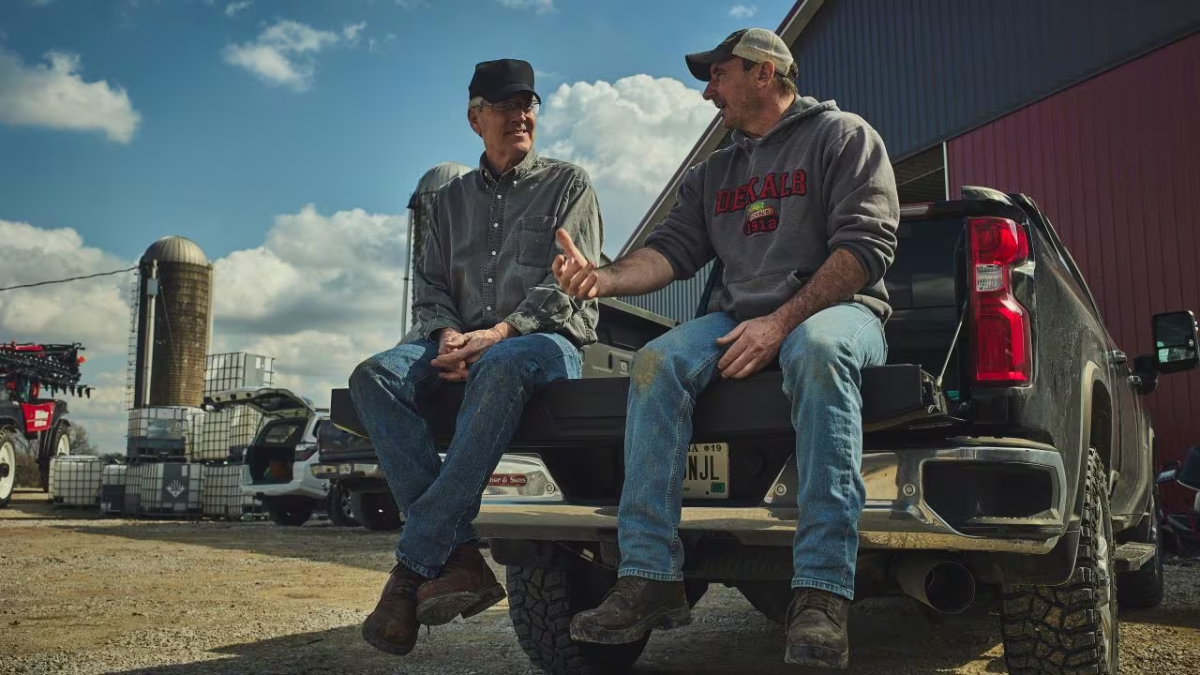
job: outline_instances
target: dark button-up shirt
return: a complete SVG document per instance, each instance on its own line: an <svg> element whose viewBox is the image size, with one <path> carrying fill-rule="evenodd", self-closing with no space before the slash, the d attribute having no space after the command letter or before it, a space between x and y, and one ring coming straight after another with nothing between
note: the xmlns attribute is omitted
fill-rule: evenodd
<svg viewBox="0 0 1200 675"><path fill-rule="evenodd" d="M424 243L422 255L415 267L414 327L405 339L434 338L434 332L449 326L463 333L492 327L504 320L522 334L537 332L560 333L580 347L595 342L599 307L596 300L579 303L559 290L550 265L559 252L554 231L565 227L582 253L598 263L602 244L602 224L598 202L587 172L572 163L540 157L533 150L517 166L496 177L482 157L479 169L455 178L440 189L433 200L431 226Z"/></svg>

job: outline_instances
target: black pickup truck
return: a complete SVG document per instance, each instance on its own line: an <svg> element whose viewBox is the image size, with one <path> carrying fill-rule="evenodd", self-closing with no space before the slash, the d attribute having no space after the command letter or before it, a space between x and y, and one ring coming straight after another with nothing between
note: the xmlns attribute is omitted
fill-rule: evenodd
<svg viewBox="0 0 1200 675"><path fill-rule="evenodd" d="M1158 375L1197 367L1196 321L1188 311L1154 315L1155 353L1131 359L1114 343L1078 268L1051 225L1028 197L965 187L961 199L903 208L897 259L885 278L895 312L886 326L890 362L862 375L866 507L861 517L856 598L904 592L939 612L958 613L985 596L997 603L1009 671L1117 673L1118 607L1150 607L1161 601L1162 577L1155 512L1153 430L1138 397L1154 391ZM573 613L596 605L615 579L617 506L623 478L622 454L629 355L671 326L618 302L604 301L601 343L589 349L587 378L556 383L531 400L505 459L494 473L476 524L497 562L507 566L510 617L521 645L534 663L551 673L600 673L630 667L647 642L613 646L573 643L567 630ZM763 614L782 621L790 593L792 535L796 527L794 435L777 367L747 378L713 385L697 402L680 530L686 549L685 576L693 603L712 581L737 587ZM346 390L335 390L327 432L320 442L322 476L388 498ZM463 386L444 386L422 405L439 444L449 441Z"/></svg>

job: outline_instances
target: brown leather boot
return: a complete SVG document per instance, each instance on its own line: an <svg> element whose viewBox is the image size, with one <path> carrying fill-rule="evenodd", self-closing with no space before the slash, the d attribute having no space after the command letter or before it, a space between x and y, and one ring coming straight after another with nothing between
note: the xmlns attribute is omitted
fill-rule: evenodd
<svg viewBox="0 0 1200 675"><path fill-rule="evenodd" d="M497 603L505 597L505 591L476 546L465 544L457 547L452 553L439 576L423 584L418 591L416 615L421 624L438 625L448 623L460 615L465 619L480 613Z"/></svg>
<svg viewBox="0 0 1200 675"><path fill-rule="evenodd" d="M814 588L801 588L795 590L795 596L787 614L787 625L785 662L791 664L843 669L848 666L849 648L847 631L849 600L837 594Z"/></svg>
<svg viewBox="0 0 1200 675"><path fill-rule="evenodd" d="M416 602L417 590L427 579L398 562L384 587L381 597L374 610L363 623L362 634L365 641L379 650L396 655L406 655L415 647L419 626L416 614Z"/></svg>
<svg viewBox="0 0 1200 675"><path fill-rule="evenodd" d="M576 641L606 644L623 644L635 642L652 629L668 630L691 624L690 606L687 601L683 582L666 582L625 575L609 590L599 607L579 613L572 620L570 627L571 638Z"/></svg>

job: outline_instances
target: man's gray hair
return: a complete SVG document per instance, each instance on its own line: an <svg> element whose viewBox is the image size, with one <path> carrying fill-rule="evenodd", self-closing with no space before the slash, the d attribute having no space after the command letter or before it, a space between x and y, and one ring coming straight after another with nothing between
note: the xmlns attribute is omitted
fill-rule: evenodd
<svg viewBox="0 0 1200 675"><path fill-rule="evenodd" d="M475 109L481 109L485 101L482 96L476 96L469 99L468 110Z"/></svg>

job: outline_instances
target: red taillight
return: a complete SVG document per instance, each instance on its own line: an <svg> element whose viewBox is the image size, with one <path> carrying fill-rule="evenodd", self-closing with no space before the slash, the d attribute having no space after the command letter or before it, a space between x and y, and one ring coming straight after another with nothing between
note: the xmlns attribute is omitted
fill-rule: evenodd
<svg viewBox="0 0 1200 675"><path fill-rule="evenodd" d="M973 315L973 338L975 362L975 380L980 384L1010 385L1027 383L1031 375L1031 348L1029 315L1012 294L1011 269L1029 256L1029 244L1026 232L1011 219L989 218L972 218L969 222L970 249L972 257L971 280L971 303Z"/></svg>
<svg viewBox="0 0 1200 675"><path fill-rule="evenodd" d="M299 446L294 452L294 461L301 461L299 462L307 461L317 451L318 447L314 444L307 446Z"/></svg>

